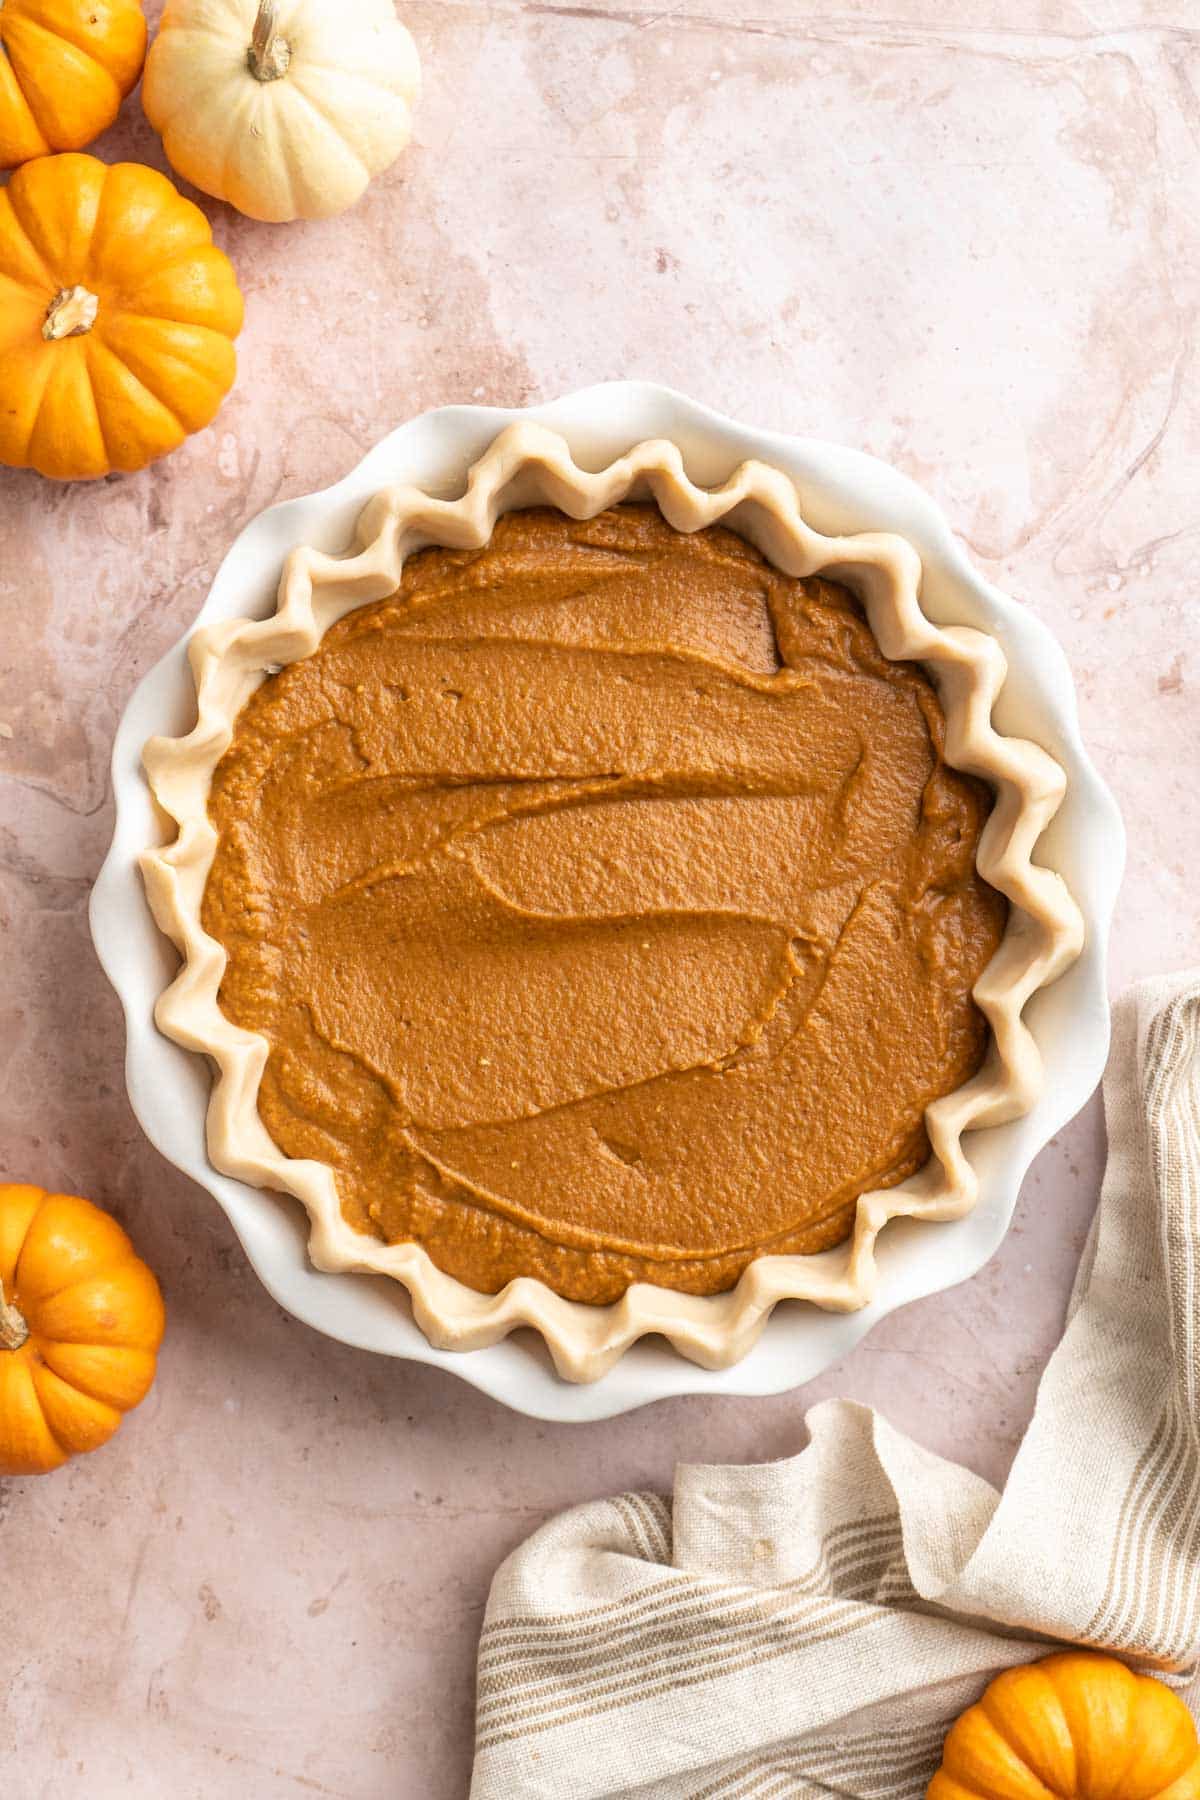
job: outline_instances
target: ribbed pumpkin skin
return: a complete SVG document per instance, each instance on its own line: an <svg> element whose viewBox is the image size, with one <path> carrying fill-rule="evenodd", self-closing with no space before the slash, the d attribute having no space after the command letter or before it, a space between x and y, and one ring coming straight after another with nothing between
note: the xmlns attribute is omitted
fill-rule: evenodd
<svg viewBox="0 0 1200 1800"><path fill-rule="evenodd" d="M122 101L135 85L145 58L147 31L139 0L4 0L0 10L0 168L9 168L51 152L81 149L114 121Z"/></svg>
<svg viewBox="0 0 1200 1800"><path fill-rule="evenodd" d="M942 1765L927 1790L927 1800L1200 1800L1200 1748L1193 1719L1181 1699L1158 1680L1134 1674L1114 1657L1081 1651L1055 1654L1038 1663L1003 1672L953 1726L945 1742Z"/></svg>
<svg viewBox="0 0 1200 1800"><path fill-rule="evenodd" d="M279 41L286 46L277 75L267 78L253 74L252 40L261 0L168 0L147 60L141 100L148 119L161 136L168 162L185 179L251 217L267 222L329 217L355 204L372 178L389 166L409 141L421 74L416 46L388 0L279 0Z"/></svg>
<svg viewBox="0 0 1200 1800"><path fill-rule="evenodd" d="M24 163L0 195L0 462L58 479L92 479L116 470L133 471L170 451L212 420L237 372L234 340L243 322L243 302L231 264L214 244L203 212L180 195L165 175L137 164L106 165L89 155L65 154ZM77 334L55 336L54 307L77 291L95 303L94 316Z"/></svg>
<svg viewBox="0 0 1200 1800"><path fill-rule="evenodd" d="M125 1412L138 1405L151 1386L166 1318L157 1282L118 1223L88 1200L23 1184L0 1184L0 1274L4 1311L0 1318L0 1475L42 1474L61 1466L70 1457L99 1448L116 1430ZM27 1326L28 1337L14 1347L7 1347Z"/></svg>

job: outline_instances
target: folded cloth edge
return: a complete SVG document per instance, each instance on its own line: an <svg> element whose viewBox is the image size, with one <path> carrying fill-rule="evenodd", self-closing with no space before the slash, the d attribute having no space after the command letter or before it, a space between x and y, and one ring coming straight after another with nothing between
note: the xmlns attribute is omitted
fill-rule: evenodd
<svg viewBox="0 0 1200 1800"><path fill-rule="evenodd" d="M673 1502L631 1494L575 1508L542 1527L497 1571L480 1640L474 1800L571 1795L573 1800L745 1800L761 1794L919 1797L936 1764L943 1731L994 1672L1064 1641L1098 1645L1182 1683L1192 1675L1200 1632L1200 1467L1196 1297L1200 1290L1200 971L1135 987L1114 1008L1114 1043L1104 1087L1110 1147L1100 1206L1082 1259L1063 1337L1041 1379L1034 1415L1003 1491L914 1443L867 1406L831 1399L807 1413L808 1443L797 1456L770 1465L678 1468Z"/></svg>

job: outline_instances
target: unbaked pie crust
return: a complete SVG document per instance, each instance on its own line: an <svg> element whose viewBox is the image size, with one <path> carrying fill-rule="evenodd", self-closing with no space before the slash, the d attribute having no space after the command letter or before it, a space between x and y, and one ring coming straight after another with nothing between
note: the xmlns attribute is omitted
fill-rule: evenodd
<svg viewBox="0 0 1200 1800"><path fill-rule="evenodd" d="M143 756L153 794L179 830L171 843L140 859L154 919L180 950L184 966L155 1006L157 1026L175 1042L211 1057L216 1072L207 1117L208 1152L221 1173L299 1197L311 1217L309 1255L319 1270L387 1273L408 1288L417 1324L435 1347L460 1350L489 1346L524 1324L543 1334L560 1375L575 1382L596 1380L640 1337L660 1332L686 1357L711 1369L729 1366L748 1353L779 1300L805 1299L832 1310L857 1310L873 1297L877 1279L875 1240L889 1218L904 1216L931 1222L958 1219L974 1207L979 1182L962 1143L963 1133L1003 1124L1031 1110L1043 1086L1042 1060L1021 1015L1030 995L1057 979L1083 947L1083 920L1061 877L1033 862L1033 847L1063 800L1065 777L1057 762L1034 744L997 734L990 713L1006 676L1006 660L996 640L972 628L935 626L919 607L920 561L911 544L890 533L822 537L803 522L794 485L782 472L746 461L717 490L698 488L687 478L679 450L667 441L645 441L597 474L578 467L562 437L526 421L504 430L470 471L462 497L442 500L409 485L381 491L361 513L355 551L339 557L302 547L287 557L273 617L227 621L195 632L188 650L197 693L198 724L184 738L149 740ZM932 1155L916 1176L859 1197L851 1238L840 1247L809 1256L763 1255L725 1293L700 1297L637 1282L614 1304L597 1306L564 1299L539 1279L519 1277L494 1296L481 1293L438 1269L419 1243L387 1244L356 1230L344 1219L331 1167L284 1156L260 1120L256 1097L269 1050L267 1039L231 1024L217 1004L226 953L200 926L202 899L218 840L206 809L211 781L244 703L271 671L312 654L327 629L350 610L395 593L406 556L428 545L475 549L487 543L500 513L542 503L584 520L624 500L652 498L670 525L685 534L721 521L755 544L773 565L789 576L825 575L854 589L886 657L920 662L934 680L946 718L946 762L991 784L997 798L979 841L977 868L1011 903L1006 933L973 992L992 1034L980 1071L925 1111Z"/></svg>

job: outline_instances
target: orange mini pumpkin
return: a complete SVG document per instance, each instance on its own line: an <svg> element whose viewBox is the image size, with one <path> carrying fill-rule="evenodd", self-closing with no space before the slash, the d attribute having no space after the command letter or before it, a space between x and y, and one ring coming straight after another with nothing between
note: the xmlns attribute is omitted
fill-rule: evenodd
<svg viewBox="0 0 1200 1800"><path fill-rule="evenodd" d="M153 1380L166 1317L157 1281L116 1221L87 1199L21 1184L0 1184L0 1475L39 1474L58 1468L71 1456L96 1449L115 1432L124 1413L140 1404Z"/></svg>
<svg viewBox="0 0 1200 1800"><path fill-rule="evenodd" d="M135 85L145 58L147 30L139 0L4 0L0 8L0 167L11 167L50 152L81 149L114 121L122 101Z"/></svg>
<svg viewBox="0 0 1200 1800"><path fill-rule="evenodd" d="M213 242L206 218L163 174L136 164L106 165L88 155L66 154L25 163L0 194L0 461L60 479L86 479L140 468L210 422L235 378L236 358L232 341L242 326L243 304L231 264Z"/></svg>
<svg viewBox="0 0 1200 1800"><path fill-rule="evenodd" d="M1200 1800L1200 1747L1194 1722L1183 1701L1160 1681L1135 1674L1114 1658L1093 1652L1073 1651L1051 1655L1038 1663L1005 1671L991 1682L981 1699L958 1719L946 1738L941 1767L927 1790L927 1800Z"/></svg>

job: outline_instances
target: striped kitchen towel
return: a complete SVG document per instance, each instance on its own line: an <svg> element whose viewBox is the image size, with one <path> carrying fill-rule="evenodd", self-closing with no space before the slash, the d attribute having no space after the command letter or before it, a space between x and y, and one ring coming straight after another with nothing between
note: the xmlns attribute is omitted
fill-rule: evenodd
<svg viewBox="0 0 1200 1800"><path fill-rule="evenodd" d="M1142 987L1119 1003L1105 1093L1110 1149L1101 1203L1078 1276L1065 1334L1044 1374L1033 1419L1003 1492L914 1444L866 1407L833 1400L807 1415L811 1442L797 1458L760 1467L680 1467L672 1500L638 1493L579 1507L544 1526L500 1568L491 1592L478 1657L477 1753L471 1799L768 1800L769 1796L921 1797L950 1723L1000 1668L1043 1655L1052 1639L1107 1647L1184 1685L1192 1680L1200 1629L1200 1361L1200 971Z"/></svg>

